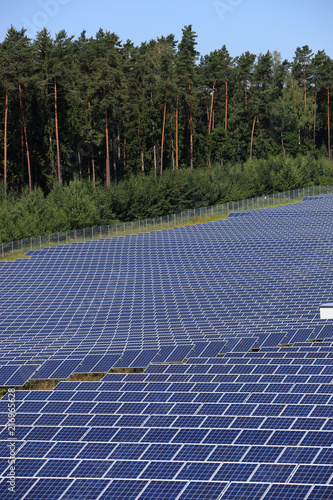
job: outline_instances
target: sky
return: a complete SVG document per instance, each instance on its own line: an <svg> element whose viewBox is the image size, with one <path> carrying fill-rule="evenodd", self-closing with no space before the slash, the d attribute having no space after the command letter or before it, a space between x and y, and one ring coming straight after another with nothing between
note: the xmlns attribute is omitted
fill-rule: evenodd
<svg viewBox="0 0 333 500"><path fill-rule="evenodd" d="M78 36L85 29L88 37L94 36L100 28L116 33L122 42L129 39L137 45L158 37L174 33L176 40L181 41L183 27L190 24L197 35L197 49L202 56L225 45L233 58L247 51L257 54L276 51L281 53L282 60L287 59L292 62L296 48L307 44L314 53L323 49L333 59L333 39L332 32L333 0L169 0L165 1L151 0L0 0L1 17L0 24L0 43L4 40L7 31L12 24L17 30L25 27L30 38L34 38L37 32L46 27L53 36L63 29L70 35Z"/></svg>

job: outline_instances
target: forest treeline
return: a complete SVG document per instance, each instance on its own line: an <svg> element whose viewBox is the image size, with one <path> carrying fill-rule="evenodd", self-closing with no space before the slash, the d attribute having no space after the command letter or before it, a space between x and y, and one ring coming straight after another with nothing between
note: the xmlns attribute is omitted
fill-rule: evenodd
<svg viewBox="0 0 333 500"><path fill-rule="evenodd" d="M292 61L282 60L278 52L255 55L247 52L233 59L225 46L201 57L196 48L196 34L191 25L183 27L180 42L172 34L135 46L131 41L121 42L116 34L100 29L95 37L87 37L85 31L76 39L61 30L53 39L45 28L32 41L23 29L10 28L0 48L0 240L5 241L65 230L159 216L188 209L316 184L333 184L330 135L331 122L330 101L333 78L333 62L323 49L314 54L308 46L297 47Z"/></svg>
<svg viewBox="0 0 333 500"><path fill-rule="evenodd" d="M280 155L266 159L255 159L233 164L229 163L197 169L166 170L162 176L155 177L154 173L133 175L116 183L112 183L110 187L97 183L95 187L91 181L76 178L67 185L56 183L53 189L45 196L41 188L35 188L30 194L27 186L20 196L8 195L7 200L0 203L0 242L12 241L23 238L62 231L156 217L196 208L313 185L333 185L333 161L322 157L316 160L313 155L293 157Z"/></svg>
<svg viewBox="0 0 333 500"><path fill-rule="evenodd" d="M165 172L187 168L196 170L215 165L234 164L256 158L265 159L279 154L295 157L299 155L331 156L330 131L330 94L333 83L333 62L323 49L314 55L308 46L297 47L293 61L282 60L278 52L255 55L247 52L233 59L225 46L201 57L196 49L196 34L190 25L183 28L181 41L176 41L173 34L135 46L131 41L121 42L116 34L100 29L95 37L87 37L85 31L76 39L61 30L53 39L45 28L32 41L22 29L10 28L0 47L0 163L0 178L4 187L3 196L39 187L47 195L56 183L66 185L76 177L96 185L100 183L107 186L142 173L163 176Z"/></svg>

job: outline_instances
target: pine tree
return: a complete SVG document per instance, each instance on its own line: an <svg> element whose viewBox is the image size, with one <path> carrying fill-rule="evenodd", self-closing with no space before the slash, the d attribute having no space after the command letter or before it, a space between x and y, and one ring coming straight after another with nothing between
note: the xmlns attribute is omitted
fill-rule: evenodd
<svg viewBox="0 0 333 500"><path fill-rule="evenodd" d="M307 89L310 83L311 77L311 59L313 55L312 51L309 48L307 44L301 48L298 46L295 52L292 69L292 74L293 78L299 82L299 84L303 84L304 92L304 106L306 109L307 103Z"/></svg>
<svg viewBox="0 0 333 500"><path fill-rule="evenodd" d="M120 58L119 49L120 45L118 36L114 33L104 32L101 28L96 35L93 51L94 57L92 67L92 79L91 88L96 99L98 99L100 108L100 116L104 115L105 147L105 178L107 187L111 186L110 158L110 150L109 133L110 121L113 128L113 110L116 101L120 78L119 71ZM117 179L116 165L113 162L114 172L114 179Z"/></svg>
<svg viewBox="0 0 333 500"><path fill-rule="evenodd" d="M35 77L37 81L36 86L38 90L36 97L36 104L40 134L39 146L45 156L44 167L40 173L39 178L39 184L46 190L52 187L57 174L55 165L54 144L54 128L53 93L52 70L52 60L51 56L53 48L53 41L49 32L45 28L38 33L33 44L34 58L36 64Z"/></svg>
<svg viewBox="0 0 333 500"><path fill-rule="evenodd" d="M179 92L183 94L185 101L189 108L189 126L190 158L190 169L193 169L193 100L191 96L195 73L195 62L199 54L195 48L197 35L192 29L192 25L184 27L182 31L183 33L182 39L178 46L178 51L176 59L176 68L178 80L178 86L179 90L177 97L176 120L176 129L178 132L178 118ZM176 164L178 167L178 148L176 148ZM176 135L176 141L178 144L178 133Z"/></svg>
<svg viewBox="0 0 333 500"><path fill-rule="evenodd" d="M325 86L325 66L327 62L327 57L324 50L318 52L313 58L311 62L311 73L313 74L314 86L314 99L315 107L314 111L313 128L313 149L316 150L316 140L317 118L318 98L318 94L321 95L322 91Z"/></svg>
<svg viewBox="0 0 333 500"><path fill-rule="evenodd" d="M7 188L7 135L8 113L9 104L8 103L8 90L7 85L11 86L12 90L16 89L16 94L18 98L20 113L21 147L22 167L24 162L24 148L26 154L29 191L32 192L32 183L30 157L30 152L28 140L26 119L25 117L22 91L22 87L27 88L29 84L33 67L32 53L30 41L26 35L23 27L19 32L12 27L8 31L5 40L2 45L3 64L7 66L7 70L4 69L6 85L5 127L5 131L4 180L5 185Z"/></svg>

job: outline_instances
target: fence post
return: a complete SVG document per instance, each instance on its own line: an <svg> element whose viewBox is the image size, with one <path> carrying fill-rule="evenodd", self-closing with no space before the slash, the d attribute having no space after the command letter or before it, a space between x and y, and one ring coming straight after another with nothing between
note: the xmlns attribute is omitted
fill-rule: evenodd
<svg viewBox="0 0 333 500"><path fill-rule="evenodd" d="M108 239L110 236L110 225L108 225Z"/></svg>
<svg viewBox="0 0 333 500"><path fill-rule="evenodd" d="M66 229L66 244L68 244L68 232Z"/></svg>
<svg viewBox="0 0 333 500"><path fill-rule="evenodd" d="M125 222L123 225L124 235L125 237Z"/></svg>
<svg viewBox="0 0 333 500"><path fill-rule="evenodd" d="M4 246L2 242L2 257L4 260Z"/></svg>
<svg viewBox="0 0 333 500"><path fill-rule="evenodd" d="M100 224L100 238L102 238L102 227Z"/></svg>
<svg viewBox="0 0 333 500"><path fill-rule="evenodd" d="M40 237L40 251L42 247L42 239L40 235L39 239Z"/></svg>

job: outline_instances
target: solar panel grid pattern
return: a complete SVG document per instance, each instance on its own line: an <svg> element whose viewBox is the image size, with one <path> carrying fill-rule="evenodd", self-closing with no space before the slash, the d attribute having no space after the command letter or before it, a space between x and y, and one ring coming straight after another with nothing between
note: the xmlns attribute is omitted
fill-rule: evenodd
<svg viewBox="0 0 333 500"><path fill-rule="evenodd" d="M176 255L182 262L169 273L169 283L175 283L183 272L183 285L163 293L162 269L148 269L149 259L135 262L145 270L139 275L129 266L129 254L139 248L145 253L164 246L165 231L148 242L146 234L122 239L121 252L111 258L118 269L119 292L113 295L113 308L107 311L104 299L109 293L103 273L99 275L105 295L95 286L96 304L105 304L94 311L86 305L93 302L86 293L85 309L90 314L83 316L82 298L68 303L68 318L73 317L71 335L65 329L66 346L55 333L61 322L53 316L44 315L45 325L37 319L24 340L24 332L30 316L22 311L21 324L4 320L12 315L9 297L2 323L11 334L3 343L3 352L13 356L0 370L0 376L30 377L35 368L31 360L48 360L39 370L51 378L56 373L82 372L100 365L107 371L114 366L135 366L135 358L150 366L142 373L107 373L100 382L61 382L51 391L16 391L16 454L17 496L23 499L175 499L199 500L240 499L333 499L333 417L332 328L329 321L320 321L313 304L311 293L321 302L329 299L331 282L319 274L329 275L331 266L327 249L326 261L321 260L320 246L329 239L320 223L320 209L329 220L332 196L311 200L311 210L305 205L253 211L242 217L237 216L225 223L213 223L170 231L177 236ZM33 268L38 261L52 274L59 265L71 272L79 270L101 272L87 256L99 257L100 266L108 267L110 240L36 252L29 263ZM291 221L296 236L311 222L318 223L318 241L312 240L315 264L312 269L307 237L304 247L298 242L310 264L310 276L304 274L303 262L297 263L297 248L287 249L286 221ZM8 464L7 394L0 402L0 498L13 498L7 488ZM250 237L251 227L262 236L269 228L273 242L264 239L263 249L268 253L267 263L260 251L248 274L244 275L243 258L249 266L245 240ZM97 319L111 316L115 305L119 314L109 347L101 349L107 322ZM139 308L133 294L153 281L157 291L146 316L143 306L151 296L142 295ZM27 284L18 271L22 263L6 266L9 279ZM201 307L196 316L189 297L196 288L187 284L194 277L200 282L192 301ZM221 253L222 243L226 254L217 262L210 246L210 237ZM149 325L148 317L155 319L146 337L131 325ZM95 338L83 325L85 317L102 333ZM280 261L275 247L279 231L285 248ZM263 300L247 301L252 286L255 294L262 290ZM40 350L38 346L40 331L49 332ZM218 323L227 309L234 321ZM47 291L59 287L50 277L45 284ZM249 311L253 305L261 308L255 320ZM81 289L71 273L74 295ZM164 311L164 326L155 320ZM56 310L51 301L43 311ZM70 282L64 274L61 289ZM173 331L173 341L168 340L168 328ZM287 301L294 310L286 315ZM129 306L127 283L132 291ZM7 343L10 337L15 343L14 349ZM260 268L259 285L254 281ZM114 274L107 271L109 284ZM205 292L201 303L198 290ZM314 279L316 265L320 279ZM270 261L270 250L277 262ZM195 254L201 245L205 251ZM221 303L227 303L222 315ZM26 349L19 354L19 344ZM220 264L226 258L222 273ZM120 261L126 262L126 273ZM64 307L59 298L59 311ZM200 286L204 278L207 288ZM126 323L125 317L136 319Z"/></svg>
<svg viewBox="0 0 333 500"><path fill-rule="evenodd" d="M20 480L35 478L29 498L33 498L35 490L48 488L47 481L63 478L68 482L68 495L86 488L92 498L111 498L114 491L123 499L129 490L134 498L160 496L164 490L167 498L195 498L194 485L210 498L231 498L238 491L258 492L259 498L272 498L280 491L289 498L305 498L315 485L330 493L333 479L332 449L333 432L324 430L333 415L333 384L319 384L313 394L301 389L298 384L288 383L289 391L283 392L284 381L267 385L264 392L245 389L248 384L231 383L228 390L219 391L220 384L213 383L225 366L238 373L240 367L246 365L255 370L263 366L279 367L282 376L297 358L303 344L291 348L262 349L259 353L231 353L223 358L207 358L204 365L196 363L196 357L181 365L151 365L144 373L130 374L108 374L99 382L60 382L53 391L16 391L18 416L31 417L29 426L24 421L17 427L19 436L16 466ZM325 345L308 343L304 345L313 363L320 360L322 368L329 350ZM169 395L167 402L156 405L144 400L152 393ZM119 401L134 385L138 396L130 405ZM2 474L6 475L8 450L3 445L0 449ZM168 403L175 394L190 394L194 398L182 403ZM217 402L195 402L199 394L217 394ZM289 364L277 366L275 354L288 355ZM201 376L212 377L204 385L190 382ZM178 381L168 385L168 379L174 376L179 366L183 368L177 375ZM101 489L88 486L89 481L99 478ZM1 402L0 411L6 411L6 395ZM268 365L256 364L263 356ZM0 438L5 443L5 429ZM72 498L64 493L58 498ZM311 416L315 411L317 415L314 420ZM51 417L59 417L54 423Z"/></svg>
<svg viewBox="0 0 333 500"><path fill-rule="evenodd" d="M307 340L315 329L323 325L319 318L319 305L332 296L331 261L333 196L326 195L298 204L247 212L245 217L232 217L228 220L149 233L61 246L32 253L31 259L1 264L2 305L0 315L0 385L21 385L30 378L66 378L73 372L109 371L113 367L147 365L151 362L180 362L194 350L195 355L209 357L235 349L246 351L250 348Z"/></svg>

